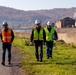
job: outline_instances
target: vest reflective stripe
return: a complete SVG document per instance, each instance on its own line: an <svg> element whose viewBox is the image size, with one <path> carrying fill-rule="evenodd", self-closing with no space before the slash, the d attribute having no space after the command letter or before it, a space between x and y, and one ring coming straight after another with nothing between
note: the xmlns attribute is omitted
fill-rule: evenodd
<svg viewBox="0 0 76 75"><path fill-rule="evenodd" d="M43 29L41 27L39 34L36 28L34 30L34 40L43 40Z"/></svg>
<svg viewBox="0 0 76 75"><path fill-rule="evenodd" d="M4 43L7 43L11 42L12 36L11 28L10 30L9 28L7 32L5 32L3 28L2 33L2 39Z"/></svg>
<svg viewBox="0 0 76 75"><path fill-rule="evenodd" d="M47 28L48 27L44 28L46 33L46 41L53 41L53 35L55 31L55 30L52 26L50 33Z"/></svg>

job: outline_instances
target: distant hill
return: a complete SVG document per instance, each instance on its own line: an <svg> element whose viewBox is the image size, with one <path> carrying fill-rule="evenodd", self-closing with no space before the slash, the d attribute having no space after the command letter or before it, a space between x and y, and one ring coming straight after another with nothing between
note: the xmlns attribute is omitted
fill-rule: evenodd
<svg viewBox="0 0 76 75"><path fill-rule="evenodd" d="M68 17L73 18L74 15L76 11L76 8L75 7L71 8L66 9L68 8L58 8L47 10L39 10L35 11L37 10L33 11L27 11L19 10L7 7L0 6L0 24L4 21L8 21L11 26L15 25L13 26L20 26L18 27L23 26L27 26L28 27L32 25L33 25L34 21L37 19L41 20L43 24L44 23L45 23L49 20L52 22L54 22L61 19L65 17Z"/></svg>

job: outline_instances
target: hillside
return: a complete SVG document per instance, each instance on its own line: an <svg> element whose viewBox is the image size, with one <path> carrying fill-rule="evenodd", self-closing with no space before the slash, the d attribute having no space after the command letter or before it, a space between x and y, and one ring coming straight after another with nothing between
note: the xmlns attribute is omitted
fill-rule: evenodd
<svg viewBox="0 0 76 75"><path fill-rule="evenodd" d="M14 23L15 26L20 26L18 27L22 26L26 26L29 27L31 23L32 25L36 19L38 19L42 21L44 23L45 23L49 20L53 22L54 22L65 17L69 17L73 18L75 11L76 13L76 8L72 7L74 8L67 8L69 9L65 8L58 8L47 10L42 10L28 11L19 10L7 7L0 6L0 24L4 21L8 21L11 25L12 27Z"/></svg>

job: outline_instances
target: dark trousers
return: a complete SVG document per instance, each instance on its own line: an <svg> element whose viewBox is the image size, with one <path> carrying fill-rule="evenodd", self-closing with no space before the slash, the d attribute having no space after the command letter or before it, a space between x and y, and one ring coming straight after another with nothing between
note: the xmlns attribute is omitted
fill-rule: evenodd
<svg viewBox="0 0 76 75"><path fill-rule="evenodd" d="M35 47L35 51L36 59L39 60L39 58L42 62L43 54L43 42L39 42L37 43L38 42L34 43ZM39 48L40 48L40 49L39 50Z"/></svg>
<svg viewBox="0 0 76 75"><path fill-rule="evenodd" d="M53 41L48 41L50 42L46 42L46 52L47 58L52 57L52 53L53 45Z"/></svg>
<svg viewBox="0 0 76 75"><path fill-rule="evenodd" d="M11 44L9 43L2 43L2 62L5 62L6 50L7 48L8 52L8 61L10 64L11 60Z"/></svg>

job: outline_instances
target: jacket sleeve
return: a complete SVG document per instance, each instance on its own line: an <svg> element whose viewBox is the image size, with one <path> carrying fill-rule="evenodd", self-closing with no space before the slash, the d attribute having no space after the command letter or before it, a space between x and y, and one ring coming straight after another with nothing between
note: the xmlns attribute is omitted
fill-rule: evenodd
<svg viewBox="0 0 76 75"><path fill-rule="evenodd" d="M2 42L2 31L0 35L1 40Z"/></svg>
<svg viewBox="0 0 76 75"><path fill-rule="evenodd" d="M32 32L30 38L30 42L34 41L33 40L34 29L32 29Z"/></svg>
<svg viewBox="0 0 76 75"><path fill-rule="evenodd" d="M14 33L12 29L12 38L11 42L13 42L14 38Z"/></svg>
<svg viewBox="0 0 76 75"><path fill-rule="evenodd" d="M56 39L55 40L59 39L58 38L58 36L56 30L55 30L54 34Z"/></svg>
<svg viewBox="0 0 76 75"><path fill-rule="evenodd" d="M46 41L46 34L44 28L43 30L43 37L45 43Z"/></svg>

